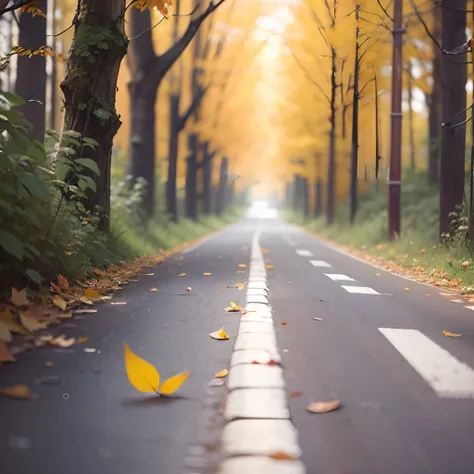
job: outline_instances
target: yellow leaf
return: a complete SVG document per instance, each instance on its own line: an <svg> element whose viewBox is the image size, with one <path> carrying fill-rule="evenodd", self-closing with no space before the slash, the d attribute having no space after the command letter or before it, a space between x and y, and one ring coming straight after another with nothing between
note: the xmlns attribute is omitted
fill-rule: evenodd
<svg viewBox="0 0 474 474"><path fill-rule="evenodd" d="M226 369L224 369L215 374L214 378L225 378L228 374L228 370Z"/></svg>
<svg viewBox="0 0 474 474"><path fill-rule="evenodd" d="M239 305L233 302L230 302L230 305L234 311L241 311L242 309Z"/></svg>
<svg viewBox="0 0 474 474"><path fill-rule="evenodd" d="M21 326L14 321L13 316L9 310L7 309L8 310L1 311L0 314L0 321L2 321L7 327L10 331L16 333L26 335L29 333Z"/></svg>
<svg viewBox="0 0 474 474"><path fill-rule="evenodd" d="M410 291L410 288L407 287L403 289L406 291Z"/></svg>
<svg viewBox="0 0 474 474"><path fill-rule="evenodd" d="M42 329L44 329L48 326L45 324L40 322L34 318L26 315L23 311L19 313L21 323L28 331L33 332Z"/></svg>
<svg viewBox="0 0 474 474"><path fill-rule="evenodd" d="M87 288L84 294L85 297L91 299L97 298L99 296L99 292L96 290L92 288Z"/></svg>
<svg viewBox="0 0 474 474"><path fill-rule="evenodd" d="M268 264L264 266L268 269L274 269L274 266L270 264Z"/></svg>
<svg viewBox="0 0 474 474"><path fill-rule="evenodd" d="M0 321L0 340L4 341L5 342L11 342L12 338L12 335L9 328L8 327L3 321Z"/></svg>
<svg viewBox="0 0 474 474"><path fill-rule="evenodd" d="M243 290L245 286L245 283L237 283L236 286L239 290Z"/></svg>
<svg viewBox="0 0 474 474"><path fill-rule="evenodd" d="M178 390L188 377L191 371L187 371L182 373L181 373L170 378L165 381L161 386L158 393L165 395L169 395L173 393Z"/></svg>
<svg viewBox="0 0 474 474"><path fill-rule="evenodd" d="M125 342L124 344L125 356L125 367L128 378L132 386L141 392L149 393L153 392L157 393L159 388L160 378L158 371L150 364L133 353Z"/></svg>
<svg viewBox="0 0 474 474"><path fill-rule="evenodd" d="M0 340L0 363L7 362L14 362L16 361L15 357L11 354L6 344L3 340Z"/></svg>
<svg viewBox="0 0 474 474"><path fill-rule="evenodd" d="M59 273L57 279L59 287L63 290L67 290L69 287L69 283L67 279L67 278L60 274Z"/></svg>
<svg viewBox="0 0 474 474"><path fill-rule="evenodd" d="M209 276L213 274L209 272L205 272L204 271L203 276Z"/></svg>
<svg viewBox="0 0 474 474"><path fill-rule="evenodd" d="M444 336L451 337L459 337L463 334L456 333L453 333L446 330L443 330L442 333Z"/></svg>
<svg viewBox="0 0 474 474"><path fill-rule="evenodd" d="M247 268L247 265L245 264L239 264L238 267L241 268Z"/></svg>
<svg viewBox="0 0 474 474"><path fill-rule="evenodd" d="M182 277L186 276L186 273L181 273L177 276Z"/></svg>
<svg viewBox="0 0 474 474"><path fill-rule="evenodd" d="M54 295L52 298L52 303L63 311L65 311L67 307L67 302L62 298L58 295Z"/></svg>
<svg viewBox="0 0 474 474"><path fill-rule="evenodd" d="M210 335L213 339L220 340L225 340L229 339L229 335L227 334L223 328L222 328L217 331L210 333Z"/></svg>
<svg viewBox="0 0 474 474"><path fill-rule="evenodd" d="M76 342L77 342L77 344L83 343L87 342L88 338L86 337L80 337L82 338L78 338Z"/></svg>
<svg viewBox="0 0 474 474"><path fill-rule="evenodd" d="M84 296L82 296L81 298L80 296L80 301L84 303L89 305L93 305L94 303L89 299Z"/></svg>
<svg viewBox="0 0 474 474"><path fill-rule="evenodd" d="M151 292L155 292L158 291L158 288L153 288L149 291Z"/></svg>
<svg viewBox="0 0 474 474"><path fill-rule="evenodd" d="M313 413L325 413L336 410L337 409L341 406L341 401L339 400L332 400L334 401L322 402L312 402L305 408L309 411Z"/></svg>
<svg viewBox="0 0 474 474"><path fill-rule="evenodd" d="M280 451L269 454L268 457L279 461L280 460L295 461L296 459L295 457L288 453L282 452L283 451Z"/></svg>
<svg viewBox="0 0 474 474"><path fill-rule="evenodd" d="M64 335L62 335L55 338L48 342L52 345L63 348L71 347L76 341L76 340L77 339L73 338L66 339Z"/></svg>
<svg viewBox="0 0 474 474"><path fill-rule="evenodd" d="M29 389L26 385L21 384L10 387L0 388L0 394L10 397L14 398L31 399L36 399L36 396L31 393Z"/></svg>
<svg viewBox="0 0 474 474"><path fill-rule="evenodd" d="M13 305L17 307L24 306L28 305L29 303L28 299L26 295L26 290L24 289L20 291L18 291L14 288L12 288L12 292L10 300Z"/></svg>
<svg viewBox="0 0 474 474"><path fill-rule="evenodd" d="M422 248L419 253L422 254L424 254L426 251L426 249Z"/></svg>
<svg viewBox="0 0 474 474"><path fill-rule="evenodd" d="M192 290L192 288L191 287L187 287L186 290L186 291L191 292Z"/></svg>

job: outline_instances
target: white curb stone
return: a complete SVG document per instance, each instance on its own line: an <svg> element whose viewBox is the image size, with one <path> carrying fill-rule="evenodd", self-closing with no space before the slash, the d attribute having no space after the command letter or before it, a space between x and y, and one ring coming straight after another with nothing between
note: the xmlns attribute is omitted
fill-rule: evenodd
<svg viewBox="0 0 474 474"><path fill-rule="evenodd" d="M247 295L254 296L266 296L267 294L267 290L265 289L260 289L248 288L247 293Z"/></svg>
<svg viewBox="0 0 474 474"><path fill-rule="evenodd" d="M266 296L262 295L247 295L247 299L248 303L253 303L268 304L268 299Z"/></svg>
<svg viewBox="0 0 474 474"><path fill-rule="evenodd" d="M275 332L272 324L268 324L268 322L241 321L239 328L239 334L249 333L262 334L269 334L275 336Z"/></svg>
<svg viewBox="0 0 474 474"><path fill-rule="evenodd" d="M276 460L266 457L247 456L249 457L240 457L232 458L225 460L218 474L301 474L305 474L305 469L303 465L300 461L284 461Z"/></svg>
<svg viewBox="0 0 474 474"><path fill-rule="evenodd" d="M249 289L247 290L254 289L259 289L268 291L268 288L265 282L261 282L255 281L254 282L250 282L247 287Z"/></svg>
<svg viewBox="0 0 474 474"><path fill-rule="evenodd" d="M234 349L235 350L258 349L265 350L271 352L277 352L275 337L273 335L265 334L259 334L246 333L238 335Z"/></svg>
<svg viewBox="0 0 474 474"><path fill-rule="evenodd" d="M273 389L256 389L250 388L248 389L240 389L231 391L228 397L224 413L225 419L229 421L242 418L269 419L290 419L290 414L287 406L286 393L284 390L272 388Z"/></svg>
<svg viewBox="0 0 474 474"><path fill-rule="evenodd" d="M281 367L255 364L243 364L231 368L228 381L228 389L230 390L252 388L278 388L283 389L285 385L283 378L283 372Z"/></svg>
<svg viewBox="0 0 474 474"><path fill-rule="evenodd" d="M253 362L257 362L261 364L267 364L272 360L278 363L282 362L279 353L273 353L262 350L240 350L234 352L232 356L230 366L232 367L241 364L253 364Z"/></svg>

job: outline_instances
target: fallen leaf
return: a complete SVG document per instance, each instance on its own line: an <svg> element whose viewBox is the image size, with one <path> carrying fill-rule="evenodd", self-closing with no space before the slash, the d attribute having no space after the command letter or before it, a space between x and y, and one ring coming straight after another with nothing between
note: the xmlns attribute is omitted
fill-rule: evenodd
<svg viewBox="0 0 474 474"><path fill-rule="evenodd" d="M24 328L20 325L14 321L12 313L7 309L5 310L0 312L0 321L2 321L7 327L10 331L19 334L27 335L28 333L25 328Z"/></svg>
<svg viewBox="0 0 474 474"><path fill-rule="evenodd" d="M274 266L270 264L266 264L265 267L268 269L274 269Z"/></svg>
<svg viewBox="0 0 474 474"><path fill-rule="evenodd" d="M269 457L276 460L286 460L293 461L297 459L293 456L291 454L280 451L269 454L268 457Z"/></svg>
<svg viewBox="0 0 474 474"><path fill-rule="evenodd" d="M186 273L181 273L177 276L182 277L186 276Z"/></svg>
<svg viewBox="0 0 474 474"><path fill-rule="evenodd" d="M81 298L80 296L80 301L84 303L85 304L92 305L94 304L93 301L92 301L88 298L84 296L82 296Z"/></svg>
<svg viewBox="0 0 474 474"><path fill-rule="evenodd" d="M225 340L229 339L229 335L227 334L223 328L222 328L217 331L213 332L209 334L213 339L220 340Z"/></svg>
<svg viewBox="0 0 474 474"><path fill-rule="evenodd" d="M68 319L72 318L72 312L62 312L64 313L59 313L59 317L62 319Z"/></svg>
<svg viewBox="0 0 474 474"><path fill-rule="evenodd" d="M283 326L287 326L287 322L281 322L282 327Z"/></svg>
<svg viewBox="0 0 474 474"><path fill-rule="evenodd" d="M291 285L293 283L290 281L288 281L287 284Z"/></svg>
<svg viewBox="0 0 474 474"><path fill-rule="evenodd" d="M224 369L215 374L214 378L225 378L228 374L228 370L226 369Z"/></svg>
<svg viewBox="0 0 474 474"><path fill-rule="evenodd" d="M302 392L291 392L289 396L291 398L293 398L298 397L302 395Z"/></svg>
<svg viewBox="0 0 474 474"><path fill-rule="evenodd" d="M44 364L48 367L52 367L54 365L53 362L49 361L48 361Z"/></svg>
<svg viewBox="0 0 474 474"><path fill-rule="evenodd" d="M404 287L404 291L410 291L410 288L406 287L405 289Z"/></svg>
<svg viewBox="0 0 474 474"><path fill-rule="evenodd" d="M88 314L95 313L99 310L93 309L80 309L75 311L74 310L74 314Z"/></svg>
<svg viewBox="0 0 474 474"><path fill-rule="evenodd" d="M72 252L66 251L64 252L66 256L71 256L72 254Z"/></svg>
<svg viewBox="0 0 474 474"><path fill-rule="evenodd" d="M29 331L32 333L33 332L39 330L44 329L48 326L45 324L40 322L34 318L29 316L24 313L26 312L20 312L19 316L21 324Z"/></svg>
<svg viewBox="0 0 474 474"><path fill-rule="evenodd" d="M67 302L62 298L58 295L54 295L52 298L52 300L53 304L63 311L65 311L67 307Z"/></svg>
<svg viewBox="0 0 474 474"><path fill-rule="evenodd" d="M453 333L446 330L443 330L442 333L444 336L451 337L459 337L463 335L458 333Z"/></svg>
<svg viewBox="0 0 474 474"><path fill-rule="evenodd" d="M18 307L25 306L29 304L29 301L26 295L26 291L27 290L23 289L20 291L18 291L14 288L12 288L12 293L10 299L11 302L14 306Z"/></svg>
<svg viewBox="0 0 474 474"><path fill-rule="evenodd" d="M12 335L9 328L7 326L3 321L0 321L0 340L4 341L5 342L11 342L12 338Z"/></svg>
<svg viewBox="0 0 474 474"><path fill-rule="evenodd" d="M87 342L88 338L86 337L81 337L77 339L76 343L79 344Z"/></svg>
<svg viewBox="0 0 474 474"><path fill-rule="evenodd" d="M237 288L240 290L244 289L245 285L245 283L237 283L236 285L236 289Z"/></svg>
<svg viewBox="0 0 474 474"><path fill-rule="evenodd" d="M6 344L3 340L0 339L0 363L7 362L14 362L16 361L15 357L11 354Z"/></svg>
<svg viewBox="0 0 474 474"><path fill-rule="evenodd" d="M241 268L247 268L247 265L245 264L239 264L238 267Z"/></svg>
<svg viewBox="0 0 474 474"><path fill-rule="evenodd" d="M30 392L29 388L26 385L21 384L9 387L0 388L0 394L13 398L30 399L36 399L36 396Z"/></svg>
<svg viewBox="0 0 474 474"><path fill-rule="evenodd" d="M375 276L379 276L382 274L378 273L375 273Z"/></svg>
<svg viewBox="0 0 474 474"><path fill-rule="evenodd" d="M158 291L158 288L154 288L150 289L150 292L154 292Z"/></svg>
<svg viewBox="0 0 474 474"><path fill-rule="evenodd" d="M113 301L109 304L114 305L126 305L127 303L128 302L116 301L115 302Z"/></svg>
<svg viewBox="0 0 474 474"><path fill-rule="evenodd" d="M151 364L134 354L126 343L124 343L124 349L125 365L127 376L131 385L139 391L145 393L158 392L160 381L160 376L158 372Z"/></svg>
<svg viewBox="0 0 474 474"><path fill-rule="evenodd" d="M209 276L213 274L209 272L205 272L204 271L203 276Z"/></svg>
<svg viewBox="0 0 474 474"><path fill-rule="evenodd" d="M316 413L324 413L336 410L337 409L341 406L341 404L340 400L332 400L334 401L320 402L313 402L309 404L306 408L309 412Z"/></svg>
<svg viewBox="0 0 474 474"><path fill-rule="evenodd" d="M62 290L61 289L59 286L52 282L51 281L51 286L55 292L60 293L61 293Z"/></svg>
<svg viewBox="0 0 474 474"><path fill-rule="evenodd" d="M159 392L162 395L169 395L173 393L178 390L188 377L191 371L186 371L176 375L166 380L160 387Z"/></svg>
<svg viewBox="0 0 474 474"><path fill-rule="evenodd" d="M463 269L467 268L470 264L470 262L468 261L464 261L461 265L461 266Z"/></svg>
<svg viewBox="0 0 474 474"><path fill-rule="evenodd" d="M71 347L76 341L77 340L73 337L68 339L66 339L65 335L61 335L49 341L49 344L55 346L63 348Z"/></svg>
<svg viewBox="0 0 474 474"><path fill-rule="evenodd" d="M426 251L426 249L422 248L419 253L422 254L424 254Z"/></svg>
<svg viewBox="0 0 474 474"><path fill-rule="evenodd" d="M69 283L67 279L67 278L60 274L58 274L57 281L58 281L58 285L62 290L66 290L69 289Z"/></svg>
<svg viewBox="0 0 474 474"><path fill-rule="evenodd" d="M318 321L322 321L323 319L324 318L314 317L313 316L313 320Z"/></svg>
<svg viewBox="0 0 474 474"><path fill-rule="evenodd" d="M86 289L84 293L84 296L89 299L93 299L99 297L99 292L95 289L90 287Z"/></svg>
<svg viewBox="0 0 474 474"><path fill-rule="evenodd" d="M187 287L186 290L187 292L191 292L192 290L192 288L191 287Z"/></svg>
<svg viewBox="0 0 474 474"><path fill-rule="evenodd" d="M97 268L93 270L95 274L99 276L104 277L107 275L107 272L103 270L97 269Z"/></svg>
<svg viewBox="0 0 474 474"><path fill-rule="evenodd" d="M265 365L272 366L280 366L280 363L272 359Z"/></svg>

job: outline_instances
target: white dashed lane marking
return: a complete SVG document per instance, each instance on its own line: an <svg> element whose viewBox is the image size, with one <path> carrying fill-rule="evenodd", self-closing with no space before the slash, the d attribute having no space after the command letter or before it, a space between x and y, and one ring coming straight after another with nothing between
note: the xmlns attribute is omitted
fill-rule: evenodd
<svg viewBox="0 0 474 474"><path fill-rule="evenodd" d="M310 262L313 266L318 267L331 267L333 266L324 261L318 260L310 260Z"/></svg>
<svg viewBox="0 0 474 474"><path fill-rule="evenodd" d="M369 287L351 286L342 285L342 288L346 290L348 292L352 294L377 295L381 294Z"/></svg>
<svg viewBox="0 0 474 474"><path fill-rule="evenodd" d="M474 398L474 370L466 364L457 359L418 330L408 329L379 328L379 330L403 356L407 361L441 398L452 398L465 399Z"/></svg>
<svg viewBox="0 0 474 474"><path fill-rule="evenodd" d="M296 252L299 256L308 257L313 257L313 253L308 250L296 250Z"/></svg>
<svg viewBox="0 0 474 474"><path fill-rule="evenodd" d="M354 279L346 275L340 274L325 274L327 273L323 274L334 281L355 281Z"/></svg>

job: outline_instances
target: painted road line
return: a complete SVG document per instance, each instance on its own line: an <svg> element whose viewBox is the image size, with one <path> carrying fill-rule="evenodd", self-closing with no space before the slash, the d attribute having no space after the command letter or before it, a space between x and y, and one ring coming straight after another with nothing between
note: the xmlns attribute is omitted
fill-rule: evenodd
<svg viewBox="0 0 474 474"><path fill-rule="evenodd" d="M450 398L467 399L474 398L474 370L442 348L418 330L408 329L379 328L379 330L403 356L407 361L441 398Z"/></svg>
<svg viewBox="0 0 474 474"><path fill-rule="evenodd" d="M313 253L308 250L307 250L301 249L303 250L296 250L296 252L299 256L308 257L312 257L314 256Z"/></svg>
<svg viewBox="0 0 474 474"><path fill-rule="evenodd" d="M310 262L313 266L318 267L331 267L333 266L324 261L318 260L310 260Z"/></svg>
<svg viewBox="0 0 474 474"><path fill-rule="evenodd" d="M340 274L328 274L324 273L324 275L334 281L355 281L354 279L346 275Z"/></svg>
<svg viewBox="0 0 474 474"><path fill-rule="evenodd" d="M381 294L369 287L351 286L342 285L342 288L346 290L348 292L352 294L377 295Z"/></svg>
<svg viewBox="0 0 474 474"><path fill-rule="evenodd" d="M242 316L238 334L234 347L227 384L229 393L225 404L224 417L226 421L222 439L222 462L218 474L234 474L244 472L252 473L305 474L305 466L297 459L301 452L297 439L297 433L291 421L282 367L266 365L271 361L280 362L276 341L273 320L270 307L264 293L256 294L256 289L266 288L266 274L263 256L259 243L259 232L253 238L251 255L250 274L254 274L258 267L258 281L251 282L259 288L248 288L246 310ZM286 453L290 453L296 458L292 461L279 461L275 464L269 456L276 450ZM257 361L264 361L263 365L253 363Z"/></svg>

